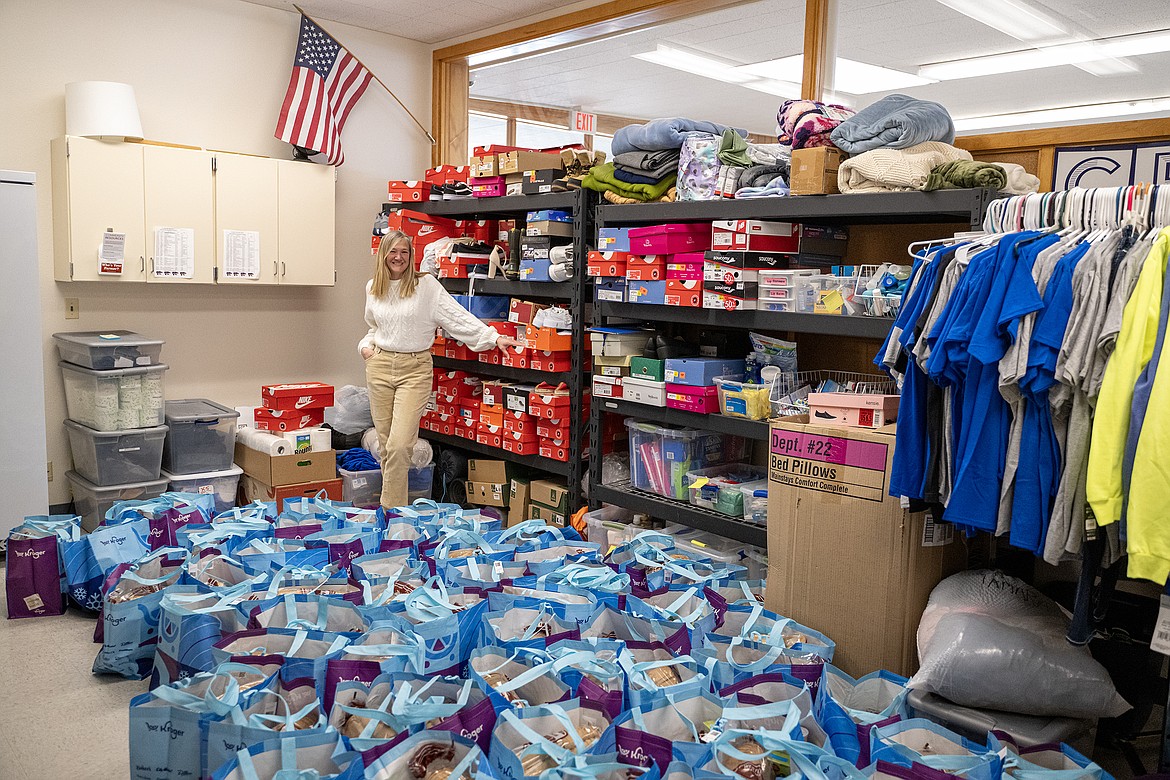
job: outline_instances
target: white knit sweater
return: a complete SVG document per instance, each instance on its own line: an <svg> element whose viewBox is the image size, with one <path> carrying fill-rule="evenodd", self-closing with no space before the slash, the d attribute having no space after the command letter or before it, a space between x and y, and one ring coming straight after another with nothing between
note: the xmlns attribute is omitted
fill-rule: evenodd
<svg viewBox="0 0 1170 780"><path fill-rule="evenodd" d="M922 190L932 169L947 162L973 159L969 152L941 142L925 142L905 149L878 148L858 155L842 162L838 170L838 185L841 192L846 193Z"/></svg>
<svg viewBox="0 0 1170 780"><path fill-rule="evenodd" d="M380 299L370 294L372 279L366 286L365 320L371 328L358 345L359 352L367 347L396 352L419 352L429 350L434 342L436 329L440 327L450 336L465 344L475 351L484 351L493 347L500 335L495 328L486 325L457 303L434 277L428 274L420 277L415 294L409 298L401 299L397 291L399 282L392 280L386 296Z"/></svg>

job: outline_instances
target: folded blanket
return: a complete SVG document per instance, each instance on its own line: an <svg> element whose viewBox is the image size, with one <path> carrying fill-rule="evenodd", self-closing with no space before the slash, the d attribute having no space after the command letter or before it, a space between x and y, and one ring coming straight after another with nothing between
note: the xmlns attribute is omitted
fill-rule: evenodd
<svg viewBox="0 0 1170 780"><path fill-rule="evenodd" d="M905 149L876 149L845 160L841 163L838 173L838 185L841 193L875 192L923 189L932 170L940 165L957 160L972 160L970 153L941 142L927 142Z"/></svg>
<svg viewBox="0 0 1170 780"><path fill-rule="evenodd" d="M668 173L655 177L645 174L645 172L632 172L622 166L614 165L614 177L620 181L632 184L656 184L669 176L677 174L677 168L671 168Z"/></svg>
<svg viewBox="0 0 1170 780"><path fill-rule="evenodd" d="M952 120L945 107L938 103L915 99L905 95L893 94L881 99L840 124L831 133L831 141L848 154L858 154L880 148L905 149L925 142L938 141L949 144L954 140L955 134Z"/></svg>
<svg viewBox="0 0 1170 780"><path fill-rule="evenodd" d="M998 162L991 163L1003 169L1006 176L1006 183L1000 187L1001 192L1014 195L1037 193L1041 184L1039 178L1029 173L1020 165L1014 163Z"/></svg>
<svg viewBox="0 0 1170 780"><path fill-rule="evenodd" d="M722 125L706 121L678 117L674 118L655 119L643 125L629 125L621 128L616 132L611 145L611 154L618 155L638 150L649 151L679 149L687 137L696 133L709 133L717 136L722 134L727 127ZM747 130L735 128L735 132L742 136L747 137Z"/></svg>
<svg viewBox="0 0 1170 780"><path fill-rule="evenodd" d="M735 199L747 199L765 197L781 197L789 195L790 192L788 184L783 176L778 175L770 181L764 186L748 187L743 187L738 190L735 195Z"/></svg>
<svg viewBox="0 0 1170 780"><path fill-rule="evenodd" d="M1006 182L1006 175L1003 169L997 165L969 160L957 160L934 167L930 173L924 188L927 191L944 189L985 188L1002 189Z"/></svg>
<svg viewBox="0 0 1170 780"><path fill-rule="evenodd" d="M729 128L722 134L717 154L721 162L727 165L745 168L753 164L748 152L749 144L745 138Z"/></svg>
<svg viewBox="0 0 1170 780"><path fill-rule="evenodd" d="M740 177L740 187L760 187L764 186L778 176L784 177L786 183L790 173L790 167L787 161L770 165L758 165L747 168Z"/></svg>
<svg viewBox="0 0 1170 780"><path fill-rule="evenodd" d="M672 186L663 196L653 201L646 201L638 199L624 197L614 192L608 191L603 192L602 196L606 201L616 204L636 204L648 202L675 202L678 191Z"/></svg>
<svg viewBox="0 0 1170 780"><path fill-rule="evenodd" d="M600 166L595 166L590 169L582 182L582 187L600 192L612 192L622 197L645 202L656 200L660 198L675 184L676 176L670 176L655 184L637 184L620 181L614 177L614 163L608 163Z"/></svg>
<svg viewBox="0 0 1170 780"><path fill-rule="evenodd" d="M613 162L617 166L632 171L636 169L645 172L649 175L656 175L668 169L676 169L680 153L678 148L653 151L633 151L614 156Z"/></svg>
<svg viewBox="0 0 1170 780"><path fill-rule="evenodd" d="M854 114L852 110L836 104L826 104L809 100L788 100L781 105L777 113L778 141L794 149L833 145L830 136L831 131Z"/></svg>

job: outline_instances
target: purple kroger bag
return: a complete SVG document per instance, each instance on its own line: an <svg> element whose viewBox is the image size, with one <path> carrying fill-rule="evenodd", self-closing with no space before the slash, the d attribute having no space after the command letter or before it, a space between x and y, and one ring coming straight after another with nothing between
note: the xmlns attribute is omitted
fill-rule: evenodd
<svg viewBox="0 0 1170 780"><path fill-rule="evenodd" d="M67 585L64 573L63 546L65 542L76 542L81 538L80 517L72 515L26 517L23 523L8 534L5 584L9 619L60 615L64 613L65 601L62 595Z"/></svg>
<svg viewBox="0 0 1170 780"><path fill-rule="evenodd" d="M322 704L325 712L331 711L336 690L342 683L357 682L369 685L382 675L390 673L421 673L425 666L425 646L422 639L412 632L407 633L391 624L375 623L368 632L344 648L339 657L330 659L327 663L322 692Z"/></svg>
<svg viewBox="0 0 1170 780"><path fill-rule="evenodd" d="M375 526L365 527L361 527L338 530L324 530L304 536L305 546L311 549L321 547L327 548L329 562L348 572L351 562L355 559L378 551L381 540L380 532Z"/></svg>
<svg viewBox="0 0 1170 780"><path fill-rule="evenodd" d="M663 694L640 708L631 709L614 721L616 748L622 762L640 766L657 765L660 771L665 771L677 753L679 759L695 767L708 752L710 747L704 740L706 729L705 724L718 721L723 712L723 702L712 693L705 691L694 691L688 695L672 699Z"/></svg>

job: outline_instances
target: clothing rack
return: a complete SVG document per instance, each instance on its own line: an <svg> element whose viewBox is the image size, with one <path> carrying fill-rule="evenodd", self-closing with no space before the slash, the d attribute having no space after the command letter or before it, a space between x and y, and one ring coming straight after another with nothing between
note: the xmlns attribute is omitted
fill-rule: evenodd
<svg viewBox="0 0 1170 780"><path fill-rule="evenodd" d="M1080 188L1047 193L1036 193L1006 197L990 203L984 216L983 228L986 233L1005 233L1028 229L1035 230L1052 229L1103 230L1118 229L1127 225L1143 230L1170 224L1170 186L1140 183L1124 187Z"/></svg>

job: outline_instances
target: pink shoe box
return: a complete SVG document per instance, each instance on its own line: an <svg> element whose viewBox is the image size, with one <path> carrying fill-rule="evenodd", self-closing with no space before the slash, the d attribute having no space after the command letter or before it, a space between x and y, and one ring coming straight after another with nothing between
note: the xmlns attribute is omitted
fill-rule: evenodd
<svg viewBox="0 0 1170 780"><path fill-rule="evenodd" d="M711 248L711 229L709 223L671 223L665 224L629 229L630 252L648 254L668 254L700 252Z"/></svg>
<svg viewBox="0 0 1170 780"><path fill-rule="evenodd" d="M666 407L704 414L719 413L718 391L716 386L692 386L666 383Z"/></svg>

